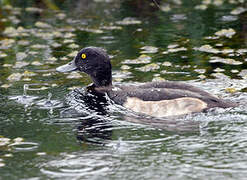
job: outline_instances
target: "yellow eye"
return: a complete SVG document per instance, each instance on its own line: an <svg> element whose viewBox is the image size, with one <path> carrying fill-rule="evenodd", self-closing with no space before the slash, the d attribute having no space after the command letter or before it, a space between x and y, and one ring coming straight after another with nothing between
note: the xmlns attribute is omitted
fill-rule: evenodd
<svg viewBox="0 0 247 180"><path fill-rule="evenodd" d="M87 58L86 57L86 54L82 54L81 57L83 59Z"/></svg>

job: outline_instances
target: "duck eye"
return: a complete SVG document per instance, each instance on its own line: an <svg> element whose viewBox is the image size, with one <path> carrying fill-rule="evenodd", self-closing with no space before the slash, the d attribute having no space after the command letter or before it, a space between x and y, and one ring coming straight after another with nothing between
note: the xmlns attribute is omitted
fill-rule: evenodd
<svg viewBox="0 0 247 180"><path fill-rule="evenodd" d="M86 54L82 54L81 57L83 59L87 58L86 57Z"/></svg>

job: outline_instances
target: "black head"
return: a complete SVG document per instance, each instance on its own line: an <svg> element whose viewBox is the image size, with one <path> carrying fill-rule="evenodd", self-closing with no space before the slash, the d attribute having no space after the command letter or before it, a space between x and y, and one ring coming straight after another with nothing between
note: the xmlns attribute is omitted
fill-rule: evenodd
<svg viewBox="0 0 247 180"><path fill-rule="evenodd" d="M103 86L108 86L112 84L112 70L110 61L109 57L106 52L102 49L97 47L88 47L81 50L80 51L76 56L73 61L65 65L56 68L57 71L62 72L68 72L76 70L87 73L92 79L96 87Z"/></svg>

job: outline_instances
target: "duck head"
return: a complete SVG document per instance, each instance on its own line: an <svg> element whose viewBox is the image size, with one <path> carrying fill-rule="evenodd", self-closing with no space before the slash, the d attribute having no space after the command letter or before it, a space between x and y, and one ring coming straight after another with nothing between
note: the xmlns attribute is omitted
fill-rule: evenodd
<svg viewBox="0 0 247 180"><path fill-rule="evenodd" d="M93 82L96 87L107 86L111 86L112 84L112 69L109 56L107 54L103 49L96 47L87 47L80 50L80 51L70 63L61 66L55 69L59 72L69 72L73 71L78 70L87 74L90 76Z"/></svg>

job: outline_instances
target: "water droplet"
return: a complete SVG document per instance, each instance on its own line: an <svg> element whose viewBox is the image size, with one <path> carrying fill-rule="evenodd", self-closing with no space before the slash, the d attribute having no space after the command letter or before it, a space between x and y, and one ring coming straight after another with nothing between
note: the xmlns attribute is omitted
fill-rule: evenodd
<svg viewBox="0 0 247 180"><path fill-rule="evenodd" d="M51 101L52 93L50 93L49 91L47 100L44 105L47 106L52 106L53 105Z"/></svg>
<svg viewBox="0 0 247 180"><path fill-rule="evenodd" d="M27 96L28 84L24 84L23 89L23 97L26 97Z"/></svg>

